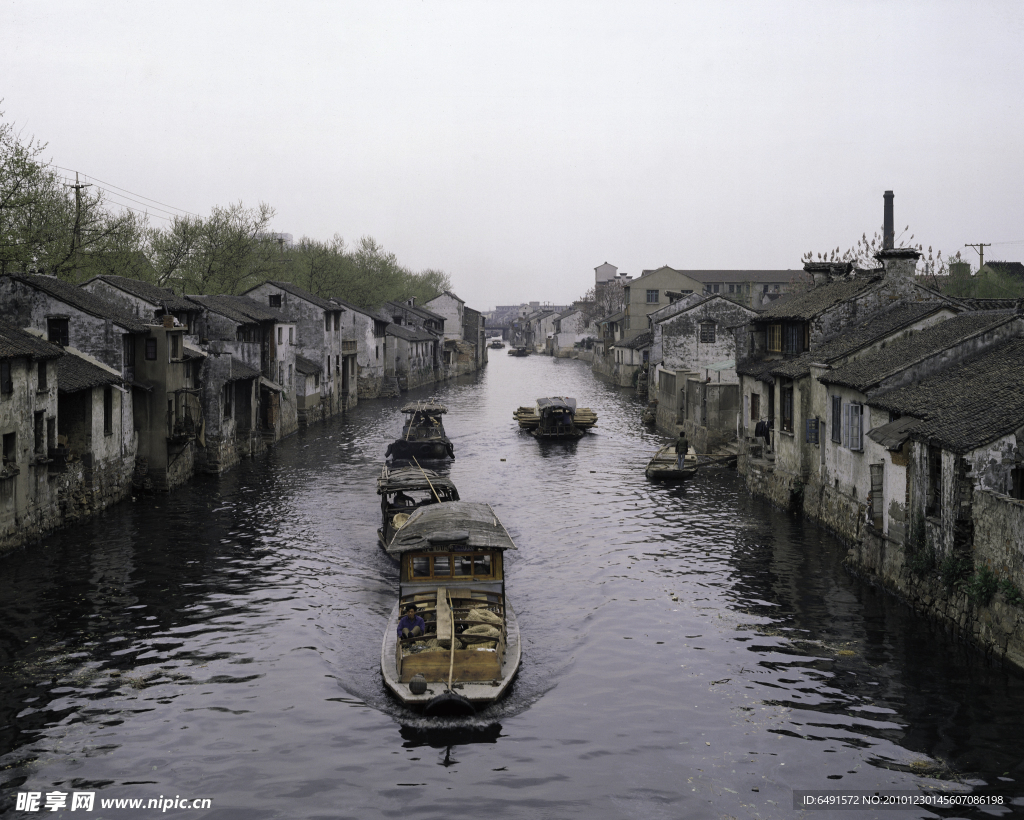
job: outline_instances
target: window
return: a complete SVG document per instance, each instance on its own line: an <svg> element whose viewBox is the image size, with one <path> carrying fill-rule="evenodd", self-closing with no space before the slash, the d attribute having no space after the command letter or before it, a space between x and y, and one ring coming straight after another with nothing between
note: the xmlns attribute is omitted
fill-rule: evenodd
<svg viewBox="0 0 1024 820"><path fill-rule="evenodd" d="M649 304L655 304L659 303L659 290L646 290L646 302Z"/></svg>
<svg viewBox="0 0 1024 820"><path fill-rule="evenodd" d="M294 387L293 378L293 365L289 364L288 367L288 387Z"/></svg>
<svg viewBox="0 0 1024 820"><path fill-rule="evenodd" d="M942 507L942 452L940 447L934 446L928 446L927 454L928 464L928 477L926 507L926 516L941 517Z"/></svg>
<svg viewBox="0 0 1024 820"><path fill-rule="evenodd" d="M336 312L334 315L334 329L336 332L340 330L340 313Z"/></svg>
<svg viewBox="0 0 1024 820"><path fill-rule="evenodd" d="M9 395L13 394L13 386L11 360L5 360L0 363L0 394L5 395Z"/></svg>
<svg viewBox="0 0 1024 820"><path fill-rule="evenodd" d="M3 439L3 460L6 465L13 465L17 463L16 432L4 434Z"/></svg>
<svg viewBox="0 0 1024 820"><path fill-rule="evenodd" d="M714 343L716 339L716 327L714 322L701 322L699 328L699 339L701 343Z"/></svg>
<svg viewBox="0 0 1024 820"><path fill-rule="evenodd" d="M69 322L68 318L56 317L49 317L47 320L47 339L52 343L67 346L69 345Z"/></svg>
<svg viewBox="0 0 1024 820"><path fill-rule="evenodd" d="M277 332L277 342L278 346L283 345L283 327L278 325Z"/></svg>
<svg viewBox="0 0 1024 820"><path fill-rule="evenodd" d="M721 287L721 285L716 283L716 284L711 285L710 288L711 293L717 294L720 293Z"/></svg>
<svg viewBox="0 0 1024 820"><path fill-rule="evenodd" d="M104 435L113 435L113 390L111 386L104 387L104 403L103 407L104 427Z"/></svg>
<svg viewBox="0 0 1024 820"><path fill-rule="evenodd" d="M226 383L223 388L222 400L223 416L226 420L232 418L232 403L233 383Z"/></svg>
<svg viewBox="0 0 1024 820"><path fill-rule="evenodd" d="M750 422L756 424L760 419L760 401L761 397L760 394L752 393L750 397Z"/></svg>
<svg viewBox="0 0 1024 820"><path fill-rule="evenodd" d="M154 338L146 338L145 355L146 360L156 360L157 356L157 340Z"/></svg>
<svg viewBox="0 0 1024 820"><path fill-rule="evenodd" d="M176 333L168 334L170 342L170 357L172 361L177 360L181 358L181 339L180 334Z"/></svg>
<svg viewBox="0 0 1024 820"><path fill-rule="evenodd" d="M784 332L784 340L783 353L791 355L795 355L800 353L807 349L805 343L805 329L803 323L790 323L785 325Z"/></svg>
<svg viewBox="0 0 1024 820"><path fill-rule="evenodd" d="M269 307L280 308L282 305L282 298L280 294L273 294L269 296Z"/></svg>
<svg viewBox="0 0 1024 820"><path fill-rule="evenodd" d="M56 447L56 418L52 417L47 419L47 445L48 449L52 449Z"/></svg>
<svg viewBox="0 0 1024 820"><path fill-rule="evenodd" d="M491 554L467 553L414 554L406 558L406 568L410 578L448 578L453 576L463 578L475 577L480 578L491 578L493 574L493 563Z"/></svg>
<svg viewBox="0 0 1024 820"><path fill-rule="evenodd" d="M48 390L47 379L47 361L40 361L38 364L38 389L40 392L44 392Z"/></svg>
<svg viewBox="0 0 1024 820"><path fill-rule="evenodd" d="M768 327L767 334L767 348L768 352L782 353L782 324L773 324Z"/></svg>
<svg viewBox="0 0 1024 820"><path fill-rule="evenodd" d="M289 344L294 346L294 333L295 327L289 327L288 330Z"/></svg>
<svg viewBox="0 0 1024 820"><path fill-rule="evenodd" d="M794 421L793 412L793 385L790 383L783 386L781 392L781 430L792 433Z"/></svg>
<svg viewBox="0 0 1024 820"><path fill-rule="evenodd" d="M850 450L859 451L863 449L862 442L862 432L863 406L857 403L848 403L843 406L843 439L842 444Z"/></svg>
<svg viewBox="0 0 1024 820"><path fill-rule="evenodd" d="M842 435L842 423L843 419L842 410L842 400L840 396L831 396L832 415L831 422L831 441L835 443L841 443Z"/></svg>
<svg viewBox="0 0 1024 820"><path fill-rule="evenodd" d="M734 284L729 284L728 287L728 291L731 295L732 294L736 293L736 285Z"/></svg>
<svg viewBox="0 0 1024 820"><path fill-rule="evenodd" d="M329 313L326 311L324 312L325 326L325 332L329 332L331 329L331 318Z"/></svg>
<svg viewBox="0 0 1024 820"><path fill-rule="evenodd" d="M1010 484L1010 497L1020 500L1024 500L1024 467L1019 467L1011 469Z"/></svg>
<svg viewBox="0 0 1024 820"><path fill-rule="evenodd" d="M34 451L36 455L45 455L45 413L42 411L34 413Z"/></svg>
<svg viewBox="0 0 1024 820"><path fill-rule="evenodd" d="M819 419L815 417L813 418L805 419L805 442L812 444L819 444Z"/></svg>
<svg viewBox="0 0 1024 820"><path fill-rule="evenodd" d="M340 356L336 355L335 360L335 370L336 374L340 374Z"/></svg>
<svg viewBox="0 0 1024 820"><path fill-rule="evenodd" d="M378 344L376 347L376 359L379 360L380 356L380 347ZM328 368L329 370L329 365Z"/></svg>

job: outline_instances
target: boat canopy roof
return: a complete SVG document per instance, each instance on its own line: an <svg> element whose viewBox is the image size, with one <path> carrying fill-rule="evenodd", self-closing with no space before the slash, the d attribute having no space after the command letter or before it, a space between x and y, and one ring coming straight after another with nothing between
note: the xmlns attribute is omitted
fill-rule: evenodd
<svg viewBox="0 0 1024 820"><path fill-rule="evenodd" d="M537 399L537 406L539 410L552 409L565 409L574 414L577 404L575 398L561 397L549 397L547 398L541 398Z"/></svg>
<svg viewBox="0 0 1024 820"><path fill-rule="evenodd" d="M402 413L416 413L418 412L430 415L439 415L447 413L447 409L444 405L422 402L408 403L400 409Z"/></svg>
<svg viewBox="0 0 1024 820"><path fill-rule="evenodd" d="M411 551L425 549L444 542L454 542L471 549L487 549L516 550L513 541L489 505L484 503L453 501L418 508L399 531L387 548L388 554L395 555Z"/></svg>
<svg viewBox="0 0 1024 820"><path fill-rule="evenodd" d="M443 489L458 499L458 492L454 484L448 477L440 475L436 472L415 467L402 467L390 469L385 466L377 483L377 494L382 495L401 491L430 490L432 486L437 492Z"/></svg>

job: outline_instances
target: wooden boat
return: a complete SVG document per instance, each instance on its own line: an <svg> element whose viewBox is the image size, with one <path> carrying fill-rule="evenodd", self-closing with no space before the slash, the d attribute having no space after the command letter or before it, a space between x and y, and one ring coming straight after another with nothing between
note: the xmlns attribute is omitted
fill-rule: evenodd
<svg viewBox="0 0 1024 820"><path fill-rule="evenodd" d="M691 478L696 474L698 467L697 457L692 447L689 448L685 457L682 469L678 467L678 455L674 443L661 447L647 465L645 473L648 479L666 481L681 481Z"/></svg>
<svg viewBox="0 0 1024 820"><path fill-rule="evenodd" d="M512 415L522 429L528 430L536 437L542 439L576 439L582 437L586 432L597 424L597 414L588 408L577 408L575 399L567 397L538 398L534 407L520 406Z"/></svg>
<svg viewBox="0 0 1024 820"><path fill-rule="evenodd" d="M445 433L441 418L448 410L442 405L423 402L406 404L401 411L409 416L403 426L402 436L389 445L386 452L386 458L392 458L397 460L454 458L454 448Z"/></svg>
<svg viewBox="0 0 1024 820"><path fill-rule="evenodd" d="M512 348L508 351L508 355L512 356L523 357L529 355L529 349L524 346L517 346Z"/></svg>
<svg viewBox="0 0 1024 820"><path fill-rule="evenodd" d="M494 349L503 349L505 346L504 342L500 339L494 339L488 344L489 348Z"/></svg>
<svg viewBox="0 0 1024 820"><path fill-rule="evenodd" d="M385 463L377 483L377 493L381 496L382 526L377 532L380 545L386 548L414 511L420 507L459 499L459 494L454 484L450 479L431 470L427 470L419 466L390 468Z"/></svg>
<svg viewBox="0 0 1024 820"><path fill-rule="evenodd" d="M399 599L388 621L382 645L381 666L385 685L402 703L431 715L466 715L503 697L518 670L521 657L519 629L513 610L506 602L503 553L517 548L488 504L453 501L418 508L387 546L388 554L400 559ZM398 637L398 622L407 605L414 604L427 626L423 637Z"/></svg>

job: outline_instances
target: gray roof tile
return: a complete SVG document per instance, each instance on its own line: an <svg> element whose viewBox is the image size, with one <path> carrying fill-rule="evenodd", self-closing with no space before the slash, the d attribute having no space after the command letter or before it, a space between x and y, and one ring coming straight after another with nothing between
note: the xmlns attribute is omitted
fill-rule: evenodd
<svg viewBox="0 0 1024 820"><path fill-rule="evenodd" d="M54 276L21 274L14 274L10 278L24 283L84 312L98 317L111 320L129 331L139 333L148 332L149 325L110 301Z"/></svg>
<svg viewBox="0 0 1024 820"><path fill-rule="evenodd" d="M0 359L7 359L25 357L35 361L53 359L62 356L62 350L55 345L8 322L0 320Z"/></svg>

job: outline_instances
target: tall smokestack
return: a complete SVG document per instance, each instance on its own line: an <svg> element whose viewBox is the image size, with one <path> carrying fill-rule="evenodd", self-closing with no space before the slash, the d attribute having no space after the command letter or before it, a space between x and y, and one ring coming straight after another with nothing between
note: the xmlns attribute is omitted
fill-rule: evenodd
<svg viewBox="0 0 1024 820"><path fill-rule="evenodd" d="M894 240L895 236L894 229L893 201L894 197L893 191L889 190L884 192L884 210L883 233L883 249L892 249L894 246Z"/></svg>

